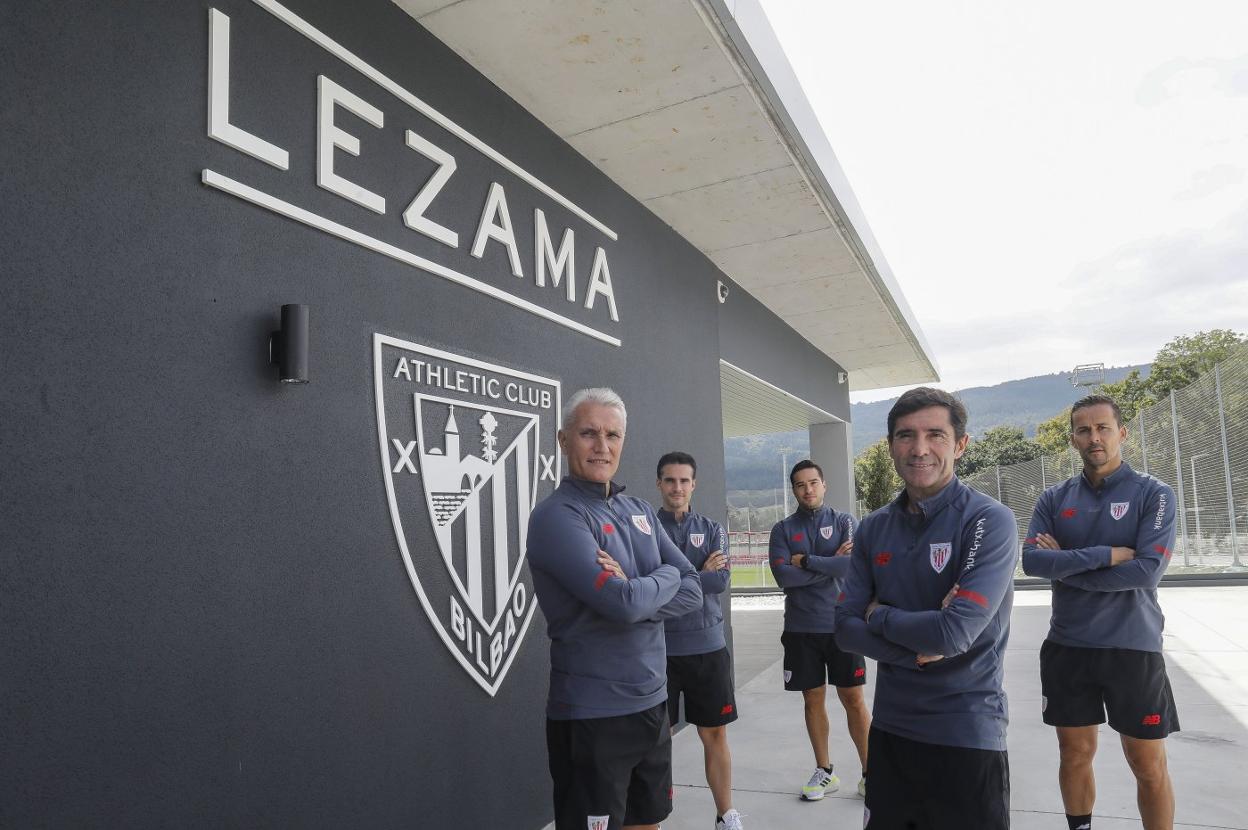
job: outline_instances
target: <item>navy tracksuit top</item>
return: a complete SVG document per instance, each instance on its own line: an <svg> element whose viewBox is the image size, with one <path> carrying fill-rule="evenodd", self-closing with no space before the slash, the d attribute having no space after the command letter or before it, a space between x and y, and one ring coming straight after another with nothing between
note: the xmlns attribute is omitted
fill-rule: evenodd
<svg viewBox="0 0 1248 830"><path fill-rule="evenodd" d="M1155 478L1137 472L1124 462L1095 489L1083 474L1047 489L1039 499L1023 546L1023 567L1026 574L1052 580L1052 615L1048 639L1071 647L1122 648L1160 653L1164 620L1155 590L1169 562L1175 538L1176 503L1172 488ZM1115 545L1134 549L1134 559L1111 567L1111 550ZM1036 547L1034 538L1043 532L1054 537L1062 549L1055 551Z"/></svg>
<svg viewBox="0 0 1248 830"><path fill-rule="evenodd" d="M589 719L630 714L648 709L666 701L666 655L663 620L693 611L702 605L701 583L692 565L659 526L655 511L646 501L622 494L623 487L564 477L558 488L532 511L528 525L527 556L539 604L546 618L551 645L551 669L547 716L555 720ZM628 578L624 580L602 569L596 560L600 548L615 558Z"/></svg>
<svg viewBox="0 0 1248 830"><path fill-rule="evenodd" d="M679 617L665 620L667 655L682 656L710 653L726 647L721 595L728 590L730 583L730 569L702 572L702 567L711 553L721 551L726 558L729 553L727 535L719 524L697 513L689 512L678 522L674 514L661 508L657 512L662 528L698 572L703 594L703 606Z"/></svg>
<svg viewBox="0 0 1248 830"><path fill-rule="evenodd" d="M854 539L854 520L848 513L839 513L830 507L822 506L815 510L799 509L772 527L769 545L769 561L774 578L785 594L784 630L788 632L811 633L833 633L836 627L835 608L850 566L850 556L835 556L836 550L845 542ZM799 553L809 555L804 569L791 564L792 556Z"/></svg>
<svg viewBox="0 0 1248 830"><path fill-rule="evenodd" d="M1012 512L999 502L964 485L955 477L936 496L917 502L918 513L908 512L909 498L905 491L893 502L865 517L857 531L844 597L837 609L837 643L841 648L879 661L873 713L875 727L915 741L939 745L1000 751L1006 750L1007 703L1001 680L1013 599L1013 577L1017 556L1017 523ZM918 667L917 655L942 655L944 659ZM873 598L881 604L866 622L863 615ZM942 602L956 583L958 590L949 605L942 609Z"/></svg>

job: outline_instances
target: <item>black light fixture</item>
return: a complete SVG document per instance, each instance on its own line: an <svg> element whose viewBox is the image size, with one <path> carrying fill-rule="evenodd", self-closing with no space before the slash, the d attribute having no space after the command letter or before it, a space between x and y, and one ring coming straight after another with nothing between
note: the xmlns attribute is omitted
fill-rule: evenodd
<svg viewBox="0 0 1248 830"><path fill-rule="evenodd" d="M279 367L280 381L284 383L308 383L309 315L308 306L303 304L284 304L281 308L281 329L273 332L270 339L270 363Z"/></svg>

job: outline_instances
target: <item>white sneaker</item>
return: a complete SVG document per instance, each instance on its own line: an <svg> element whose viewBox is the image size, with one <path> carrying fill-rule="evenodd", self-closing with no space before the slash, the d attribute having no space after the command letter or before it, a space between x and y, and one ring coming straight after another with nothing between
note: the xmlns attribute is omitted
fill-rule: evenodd
<svg viewBox="0 0 1248 830"><path fill-rule="evenodd" d="M727 811L720 819L716 821L715 830L743 830L742 816L735 808Z"/></svg>
<svg viewBox="0 0 1248 830"><path fill-rule="evenodd" d="M802 787L801 799L807 801L821 800L827 793L836 792L839 788L839 778L834 774L817 767L807 784Z"/></svg>
<svg viewBox="0 0 1248 830"><path fill-rule="evenodd" d="M865 799L867 787L867 781L865 776L863 776L858 783L857 787L857 791L860 796Z"/></svg>

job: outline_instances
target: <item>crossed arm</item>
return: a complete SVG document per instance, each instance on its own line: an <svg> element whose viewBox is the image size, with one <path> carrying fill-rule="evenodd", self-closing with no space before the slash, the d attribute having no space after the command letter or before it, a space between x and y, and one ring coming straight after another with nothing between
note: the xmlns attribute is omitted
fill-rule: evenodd
<svg viewBox="0 0 1248 830"><path fill-rule="evenodd" d="M675 545L660 531L658 535L661 564L649 573L628 578L617 563L602 550L584 518L570 508L556 520L529 526L529 551L541 551L540 562L533 563L544 570L566 591L604 617L619 622L632 623L647 619L681 615L699 606L702 600L701 586L696 571Z"/></svg>
<svg viewBox="0 0 1248 830"><path fill-rule="evenodd" d="M1052 532L1055 507L1047 492L1037 504L1024 544L1023 569L1029 575L1061 581L1064 585L1090 591L1117 591L1156 587L1169 561L1175 536L1175 508L1173 495L1167 486L1157 488L1141 506L1141 513L1134 547L1100 545L1074 549L1063 549Z"/></svg>
<svg viewBox="0 0 1248 830"><path fill-rule="evenodd" d="M876 657L900 665L899 658L909 656L909 667L919 667L936 659L958 655L968 650L994 617L1011 586L1016 558L1016 525L1011 512L1002 506L987 511L975 522L962 531L970 536L962 543L971 551L956 584L937 610L907 610L875 602L870 577L870 566L865 557L856 556L846 599L837 610L838 644L844 640L848 649L874 657L870 651L861 651L860 647L878 649L885 657Z"/></svg>

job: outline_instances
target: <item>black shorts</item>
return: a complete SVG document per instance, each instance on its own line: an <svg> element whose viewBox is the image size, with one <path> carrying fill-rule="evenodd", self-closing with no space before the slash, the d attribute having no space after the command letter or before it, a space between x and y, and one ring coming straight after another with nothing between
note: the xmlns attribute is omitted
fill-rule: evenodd
<svg viewBox="0 0 1248 830"><path fill-rule="evenodd" d="M871 726L868 747L869 768L864 813L864 830L1004 830L1010 826L1010 792L1007 752L929 744L901 737Z"/></svg>
<svg viewBox="0 0 1248 830"><path fill-rule="evenodd" d="M638 713L606 718L571 720L547 720L547 741L557 830L585 830L602 820L604 830L618 830L625 825L659 823L672 812L671 741L666 702Z"/></svg>
<svg viewBox="0 0 1248 830"><path fill-rule="evenodd" d="M695 726L710 727L723 726L736 720L738 716L735 703L732 659L726 647L717 651L703 654L667 657L668 714L670 723L674 725L679 721L680 699L683 693L686 720Z"/></svg>
<svg viewBox="0 0 1248 830"><path fill-rule="evenodd" d="M1040 651L1043 722L1052 726L1075 727L1105 724L1107 710L1109 726L1119 733L1140 739L1160 739L1181 729L1162 653L1129 649L1072 647L1045 639Z"/></svg>
<svg viewBox="0 0 1248 830"><path fill-rule="evenodd" d="M784 689L791 691L802 691L830 684L841 688L861 686L866 682L865 660L862 656L841 651L835 643L834 634L794 632L782 632L781 640L784 651L783 667L784 671Z"/></svg>

